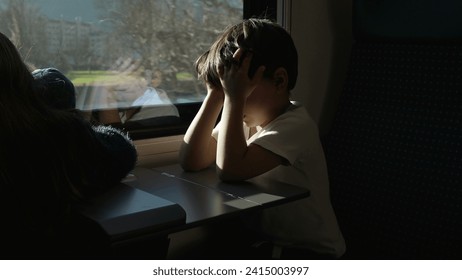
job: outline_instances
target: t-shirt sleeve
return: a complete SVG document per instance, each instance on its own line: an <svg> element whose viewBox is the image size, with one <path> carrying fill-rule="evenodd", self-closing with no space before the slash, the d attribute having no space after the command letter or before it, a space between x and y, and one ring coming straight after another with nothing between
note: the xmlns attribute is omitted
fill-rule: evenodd
<svg viewBox="0 0 462 280"><path fill-rule="evenodd" d="M254 139L250 138L249 143L258 145L286 159L289 165L291 165L300 157L301 153L308 151L310 146L315 146L317 141L318 133L317 128L313 122L306 119L301 119L294 116L287 116L289 117L282 118L268 125L268 127L263 128Z"/></svg>

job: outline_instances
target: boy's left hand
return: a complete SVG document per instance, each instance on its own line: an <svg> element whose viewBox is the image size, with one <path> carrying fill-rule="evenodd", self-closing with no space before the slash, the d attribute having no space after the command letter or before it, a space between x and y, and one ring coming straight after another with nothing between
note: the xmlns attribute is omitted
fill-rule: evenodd
<svg viewBox="0 0 462 280"><path fill-rule="evenodd" d="M246 51L239 47L233 55L233 62L219 68L220 79L225 95L230 98L242 98L245 100L253 91L255 89L262 78L265 68L264 66L260 66L253 77L249 79L248 73L253 54L249 51Z"/></svg>

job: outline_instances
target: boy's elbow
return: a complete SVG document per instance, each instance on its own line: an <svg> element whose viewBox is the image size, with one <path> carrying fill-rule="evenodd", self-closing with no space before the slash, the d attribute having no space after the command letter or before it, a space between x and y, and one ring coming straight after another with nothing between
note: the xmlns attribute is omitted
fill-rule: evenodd
<svg viewBox="0 0 462 280"><path fill-rule="evenodd" d="M181 166L183 170L188 171L198 171L206 168L207 164L204 160L204 159L195 155L189 151L188 152L187 146L184 142L179 152L179 165Z"/></svg>
<svg viewBox="0 0 462 280"><path fill-rule="evenodd" d="M243 181L247 179L235 173L225 169L217 168L217 175L220 180L226 182L230 182Z"/></svg>
<svg viewBox="0 0 462 280"><path fill-rule="evenodd" d="M193 160L189 157L184 155L180 150L179 163L183 170L188 171L197 171L198 169L197 161Z"/></svg>
<svg viewBox="0 0 462 280"><path fill-rule="evenodd" d="M211 165L209 163L199 160L195 159L191 159L187 158L189 159L180 159L179 163L183 170L186 171L199 171L207 168Z"/></svg>
<svg viewBox="0 0 462 280"><path fill-rule="evenodd" d="M225 181L230 181L229 178L229 176L224 172L220 169L217 169L217 176L219 179L219 180L223 181L227 182Z"/></svg>
<svg viewBox="0 0 462 280"><path fill-rule="evenodd" d="M196 164L187 162L180 162L180 165L184 171L198 171L204 169Z"/></svg>

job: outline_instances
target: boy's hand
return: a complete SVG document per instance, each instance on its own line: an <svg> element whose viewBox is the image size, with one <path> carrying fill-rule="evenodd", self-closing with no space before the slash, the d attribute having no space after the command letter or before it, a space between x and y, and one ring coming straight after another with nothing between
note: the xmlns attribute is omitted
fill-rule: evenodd
<svg viewBox="0 0 462 280"><path fill-rule="evenodd" d="M219 68L220 81L225 95L231 98L242 98L245 100L253 91L255 89L262 78L265 67L264 66L260 66L253 77L249 79L248 73L252 57L252 52L247 52L240 48L233 54L233 62Z"/></svg>
<svg viewBox="0 0 462 280"><path fill-rule="evenodd" d="M222 86L215 86L208 82L206 82L207 95L211 96L209 97L215 98L221 100L222 103L224 99L224 94Z"/></svg>

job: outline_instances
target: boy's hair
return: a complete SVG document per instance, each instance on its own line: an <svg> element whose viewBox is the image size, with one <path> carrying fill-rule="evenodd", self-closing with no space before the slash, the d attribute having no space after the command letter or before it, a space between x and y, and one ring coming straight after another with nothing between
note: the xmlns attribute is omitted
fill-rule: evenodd
<svg viewBox="0 0 462 280"><path fill-rule="evenodd" d="M33 70L32 74L35 80L37 92L42 99L46 103L50 106L56 109L74 109L76 105L76 95L75 88L72 82L63 74L59 70L55 68L45 68L41 69Z"/></svg>
<svg viewBox="0 0 462 280"><path fill-rule="evenodd" d="M271 78L277 68L282 67L287 71L288 77L288 90L293 89L296 83L298 72L298 56L296 48L290 34L281 26L267 19L260 19L253 18L247 19L240 23L229 27L220 35L210 48L197 59L195 65L199 78L215 86L220 86L220 81L218 71L219 67L232 63L233 55L239 47L253 54L251 65L257 63L256 67L263 65L266 67L264 74L264 78Z"/></svg>

